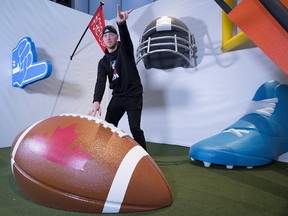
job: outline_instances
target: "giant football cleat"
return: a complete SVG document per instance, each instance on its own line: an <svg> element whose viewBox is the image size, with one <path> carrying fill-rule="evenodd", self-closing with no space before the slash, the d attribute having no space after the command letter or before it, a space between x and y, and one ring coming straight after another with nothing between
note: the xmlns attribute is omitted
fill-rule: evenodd
<svg viewBox="0 0 288 216"><path fill-rule="evenodd" d="M288 85L281 84L276 81L270 81L265 83L258 89L253 98L246 114L240 119L232 125L216 135L201 141L191 146L189 153L191 160L198 160L203 161L205 167L209 167L211 163L223 165L226 165L227 169L231 169L235 166L244 166L248 168L269 164L280 155L288 152Z"/></svg>

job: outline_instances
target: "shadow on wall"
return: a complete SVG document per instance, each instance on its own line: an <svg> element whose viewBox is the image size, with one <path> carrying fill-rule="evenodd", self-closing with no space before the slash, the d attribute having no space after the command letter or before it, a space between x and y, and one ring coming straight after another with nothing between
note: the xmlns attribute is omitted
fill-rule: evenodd
<svg viewBox="0 0 288 216"><path fill-rule="evenodd" d="M192 17L180 17L182 18L178 18L185 23L189 29L191 33L192 34L194 35L196 43L197 50L196 55L196 69L197 71L197 66L200 65L203 59L205 53L204 36L207 35L208 35L207 26L200 20L196 19Z"/></svg>
<svg viewBox="0 0 288 216"><path fill-rule="evenodd" d="M81 90L82 88L80 84L78 83L70 83L66 81L64 76L64 80L59 78L60 71L58 71L56 67L53 67L51 75L49 78L42 80L36 82L26 86L26 87L22 89L27 92L25 93L32 94L39 94L58 95L59 93L59 88L55 88L55 86L59 86L60 87L63 83L65 80L65 85L73 88L73 94L71 94L71 89L68 91L61 91L61 95L63 95L74 98L79 98L82 94ZM37 55L37 59L40 60L46 59L53 59L53 57L47 54L47 52L42 48L36 48ZM70 66L70 62L69 62L65 70L64 75L65 77L69 70ZM53 64L53 60L52 60L52 64Z"/></svg>
<svg viewBox="0 0 288 216"><path fill-rule="evenodd" d="M225 55L225 59L223 60L222 60L218 57L223 53L220 49L221 40L219 43L215 42L218 44L213 43L209 33L207 29L207 27L203 21L190 17L183 17L179 19L182 20L187 26L194 35L196 41L197 53L197 65L199 66L203 60L204 56L215 56L215 60L220 67L225 68L229 67L231 65L237 60L235 56L236 55L228 55L230 56ZM205 37L207 40L206 44L205 42ZM197 66L195 69L197 70ZM207 64L206 67L208 66Z"/></svg>

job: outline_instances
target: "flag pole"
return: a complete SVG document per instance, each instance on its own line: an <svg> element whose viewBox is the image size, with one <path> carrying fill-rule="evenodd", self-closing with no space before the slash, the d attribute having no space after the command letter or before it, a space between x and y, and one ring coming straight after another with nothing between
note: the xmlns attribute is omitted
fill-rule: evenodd
<svg viewBox="0 0 288 216"><path fill-rule="evenodd" d="M77 44L71 56L70 55L70 60L72 60L75 53L82 40L88 29L89 25L90 24L88 24L80 39ZM104 5L104 1L100 1L100 6Z"/></svg>
<svg viewBox="0 0 288 216"><path fill-rule="evenodd" d="M78 42L78 43L75 48L71 56L70 55L70 60L72 60L75 53L78 47L82 40L88 29L88 26L87 26L79 41Z"/></svg>

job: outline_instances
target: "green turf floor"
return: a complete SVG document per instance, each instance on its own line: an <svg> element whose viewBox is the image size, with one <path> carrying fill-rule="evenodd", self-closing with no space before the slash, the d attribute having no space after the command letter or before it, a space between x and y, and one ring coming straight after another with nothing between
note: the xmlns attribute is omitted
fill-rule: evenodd
<svg viewBox="0 0 288 216"><path fill-rule="evenodd" d="M192 162L188 156L189 148L178 146L148 143L148 152L156 162L166 177L171 189L173 197L173 202L172 206L162 209L138 213L120 214L117 215L139 216L144 215L167 216L171 215L176 216L238 216L288 216L288 163L275 162L269 165L248 169L240 167L232 170L228 170L223 166L213 165L209 168L204 167L202 163L198 162ZM0 151L0 216L62 216L66 215L77 216L89 216L98 214L72 212L50 208L36 204L23 196L16 183L11 172L9 154L11 148L2 148ZM104 214L107 215L116 215L114 214Z"/></svg>

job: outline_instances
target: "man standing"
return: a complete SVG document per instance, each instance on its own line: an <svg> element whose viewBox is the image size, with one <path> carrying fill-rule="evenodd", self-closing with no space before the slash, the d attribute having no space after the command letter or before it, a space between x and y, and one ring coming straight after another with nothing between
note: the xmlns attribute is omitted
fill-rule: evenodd
<svg viewBox="0 0 288 216"><path fill-rule="evenodd" d="M120 120L126 111L127 113L129 126L134 139L146 150L146 143L143 131L140 126L143 103L143 88L135 61L133 45L130 36L126 22L129 14L132 10L122 12L119 5L117 5L118 9L118 14L117 23L121 42L118 41L118 36L117 31L113 26L108 25L103 29L102 34L104 43L106 46L105 54L98 64L98 74L94 92L93 102L87 115L95 116L98 113L101 117L101 109L100 105L105 89L105 85L108 76L109 86L112 90L112 97L107 108L107 112L105 118L106 121L117 127Z"/></svg>

